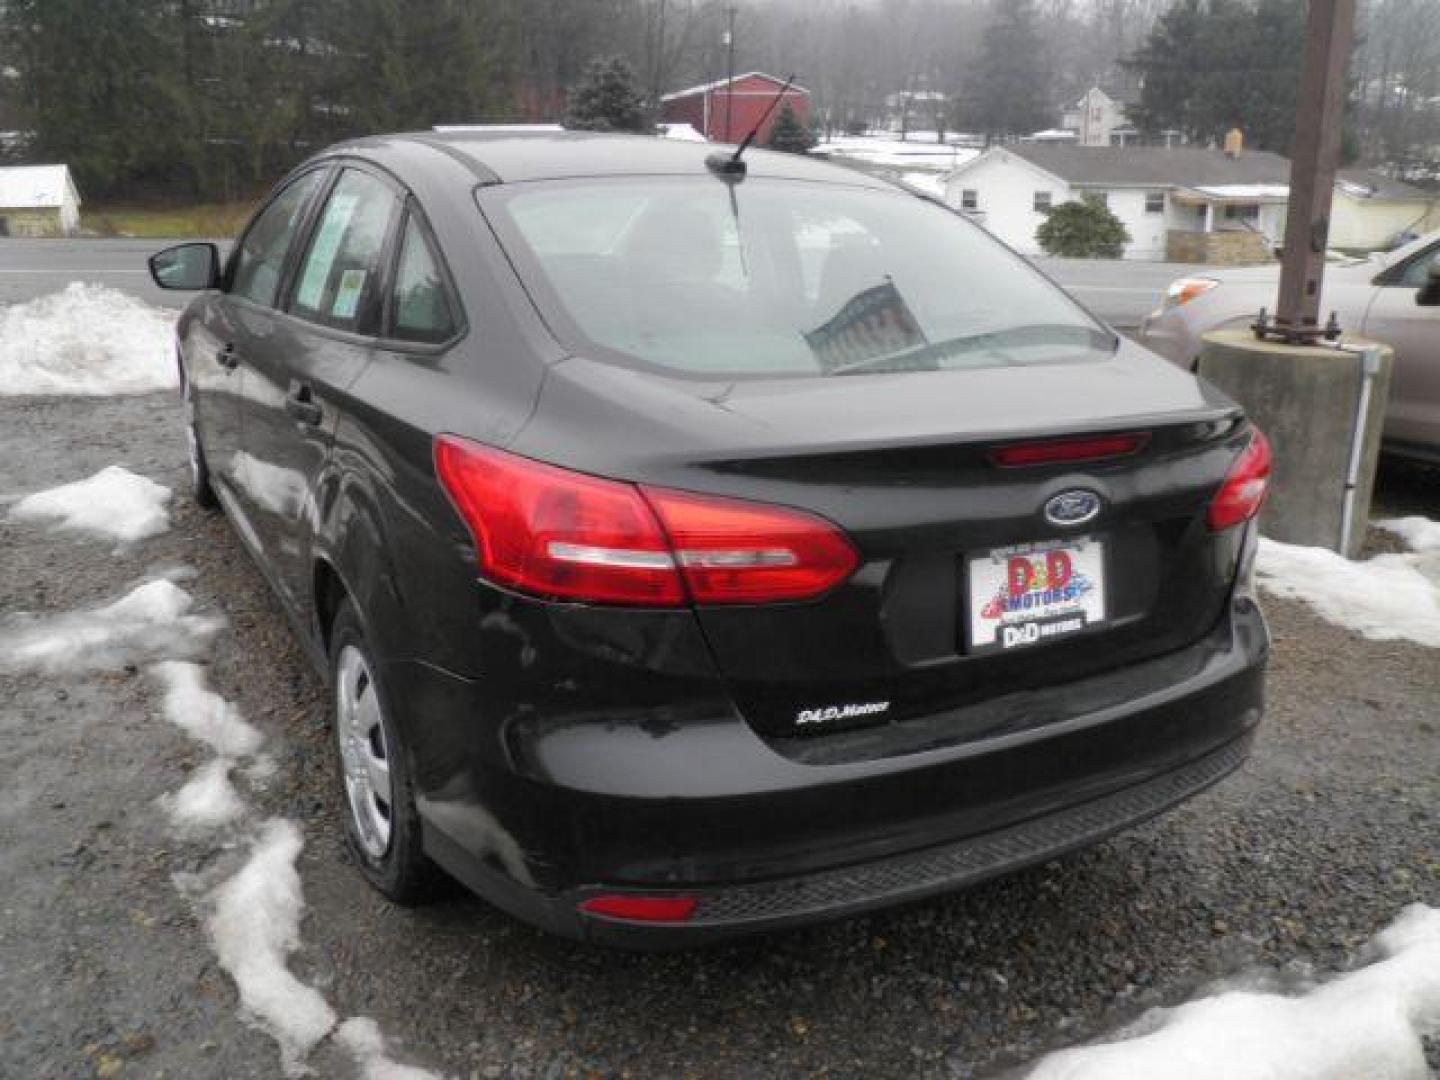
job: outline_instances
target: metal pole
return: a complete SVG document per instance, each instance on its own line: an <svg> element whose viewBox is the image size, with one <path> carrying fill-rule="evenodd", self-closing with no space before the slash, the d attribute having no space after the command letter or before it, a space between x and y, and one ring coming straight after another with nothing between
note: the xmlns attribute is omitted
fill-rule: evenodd
<svg viewBox="0 0 1440 1080"><path fill-rule="evenodd" d="M1334 184L1339 157L1342 125L1354 31L1356 0L1310 0L1308 26L1299 92L1282 267L1276 315L1271 334L1295 344L1320 337L1319 310Z"/></svg>
<svg viewBox="0 0 1440 1080"><path fill-rule="evenodd" d="M734 32L736 9L733 5L726 9L727 19L727 29L725 39L727 50L726 115L725 113L725 137L723 141L734 142L732 118L733 114L734 74Z"/></svg>

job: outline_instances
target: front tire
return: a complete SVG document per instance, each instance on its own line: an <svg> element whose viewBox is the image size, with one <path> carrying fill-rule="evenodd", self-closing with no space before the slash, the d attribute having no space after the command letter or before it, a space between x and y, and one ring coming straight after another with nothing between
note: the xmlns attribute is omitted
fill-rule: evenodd
<svg viewBox="0 0 1440 1080"><path fill-rule="evenodd" d="M332 627L330 657L333 726L337 744L337 764L346 842L362 874L374 888L395 903L411 906L432 896L440 873L423 851L421 827L407 760L377 674L378 668L353 604L347 597L338 610Z"/></svg>
<svg viewBox="0 0 1440 1080"><path fill-rule="evenodd" d="M219 504L211 483L210 476L196 421L194 398L190 380L184 379L182 386L182 395L192 497L195 503L203 509L213 509Z"/></svg>

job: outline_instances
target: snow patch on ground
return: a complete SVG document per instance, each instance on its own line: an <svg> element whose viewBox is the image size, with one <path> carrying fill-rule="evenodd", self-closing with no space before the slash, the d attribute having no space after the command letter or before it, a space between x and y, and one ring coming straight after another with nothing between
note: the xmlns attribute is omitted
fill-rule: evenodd
<svg viewBox="0 0 1440 1080"><path fill-rule="evenodd" d="M303 1060L336 1025L336 1014L317 990L299 981L286 967L287 957L300 946L299 925L303 907L301 883L295 864L303 845L300 829L291 821L271 819L262 825L245 866L233 877L220 885L213 894L214 910L206 924L220 964L234 979L246 1017L269 1033L278 1042L284 1072L293 1078L307 1071Z"/></svg>
<svg viewBox="0 0 1440 1080"><path fill-rule="evenodd" d="M1440 1033L1440 910L1414 904L1373 940L1369 952L1374 961L1295 997L1235 990L1146 1014L1120 1041L1064 1051L1045 1058L1029 1076L1029 1080L1227 1080L1425 1080L1427 1073L1422 1037Z"/></svg>
<svg viewBox="0 0 1440 1080"><path fill-rule="evenodd" d="M945 174L930 172L908 171L901 174L902 181L938 199L945 199L947 186Z"/></svg>
<svg viewBox="0 0 1440 1080"><path fill-rule="evenodd" d="M102 607L47 616L20 613L0 621L0 666L56 674L117 668L155 658L196 655L223 624L221 618L190 613L194 601L186 591L168 579L146 581L118 600Z"/></svg>
<svg viewBox="0 0 1440 1080"><path fill-rule="evenodd" d="M213 759L200 769L175 793L161 796L160 804L168 815L173 826L183 834L213 830L236 821L246 813L246 806L230 780L230 773L235 763L228 758L218 757Z"/></svg>
<svg viewBox="0 0 1440 1080"><path fill-rule="evenodd" d="M60 529L94 532L110 536L124 543L130 543L165 532L169 527L168 503L172 494L169 488L119 466L109 466L89 478L36 493L24 498L11 509L11 517L17 520L53 520Z"/></svg>
<svg viewBox="0 0 1440 1080"><path fill-rule="evenodd" d="M236 706L207 687L203 669L196 663L184 661L165 661L152 666L151 671L166 687L163 707L167 718L192 738L208 745L221 757L237 758L253 756L264 742L261 732L245 720Z"/></svg>
<svg viewBox="0 0 1440 1080"><path fill-rule="evenodd" d="M1261 538L1257 567L1260 583L1271 594L1307 603L1324 618L1375 640L1407 640L1440 649L1440 524L1421 518L1409 518L1382 524L1419 549L1409 553L1380 555L1362 562L1348 560L1327 549L1292 545Z"/></svg>
<svg viewBox="0 0 1440 1080"><path fill-rule="evenodd" d="M1421 516L1412 516L1404 518L1381 520L1373 522L1377 527L1398 534L1411 549L1417 552L1424 552L1440 550L1440 521L1433 521Z"/></svg>
<svg viewBox="0 0 1440 1080"><path fill-rule="evenodd" d="M0 395L104 395L148 392L174 388L179 384L174 356L174 312L153 307L116 289L76 281L57 293L0 308Z"/></svg>
<svg viewBox="0 0 1440 1080"><path fill-rule="evenodd" d="M352 1055L362 1080L439 1080L437 1074L422 1068L396 1063L388 1057L380 1030L375 1021L367 1017L355 1017L346 1021L336 1030L335 1041Z"/></svg>

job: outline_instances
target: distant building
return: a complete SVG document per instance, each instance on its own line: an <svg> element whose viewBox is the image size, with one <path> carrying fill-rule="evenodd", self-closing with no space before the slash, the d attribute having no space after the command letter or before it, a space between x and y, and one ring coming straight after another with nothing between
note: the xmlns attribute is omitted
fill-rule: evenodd
<svg viewBox="0 0 1440 1080"><path fill-rule="evenodd" d="M1040 253L1036 232L1052 207L1088 196L1099 197L1125 226L1131 238L1123 254L1130 259L1166 259L1179 262L1262 262L1283 239L1289 190L1290 161L1279 155L1236 148L1237 154L1196 147L1093 147L1019 143L990 150L953 170L946 179L945 202L981 221L988 230L1023 254ZM1329 242L1331 247L1353 249L1389 247L1403 231L1422 232L1440 225L1440 197L1365 170L1342 170L1336 185Z"/></svg>
<svg viewBox="0 0 1440 1080"><path fill-rule="evenodd" d="M661 98L661 121L667 123L688 124L710 141L737 143L758 123L784 84L784 80L758 71L735 76L733 83L723 79L667 94ZM785 91L784 99L770 114L756 138L760 146L767 142L774 123L784 104L788 103L801 123L808 126L812 116L809 90L793 85Z"/></svg>
<svg viewBox="0 0 1440 1080"><path fill-rule="evenodd" d="M944 130L948 107L946 94L938 91L906 91L888 95L885 100L885 129L893 133Z"/></svg>
<svg viewBox="0 0 1440 1080"><path fill-rule="evenodd" d="M0 236L69 236L78 231L80 199L67 165L59 164L0 167Z"/></svg>
<svg viewBox="0 0 1440 1080"><path fill-rule="evenodd" d="M1135 142L1138 133L1128 121L1124 105L1099 87L1091 87L1080 100L1064 111L1061 128L1075 133L1076 145L1092 147L1124 146Z"/></svg>

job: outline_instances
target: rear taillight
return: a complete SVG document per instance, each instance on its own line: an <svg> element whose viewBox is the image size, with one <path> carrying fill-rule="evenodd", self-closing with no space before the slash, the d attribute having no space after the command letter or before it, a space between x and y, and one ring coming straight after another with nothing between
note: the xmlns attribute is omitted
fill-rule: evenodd
<svg viewBox="0 0 1440 1080"><path fill-rule="evenodd" d="M582 913L629 921L655 923L681 923L691 920L698 906L698 899L694 897L678 896L647 896L631 894L606 894L587 899L578 906Z"/></svg>
<svg viewBox="0 0 1440 1080"><path fill-rule="evenodd" d="M1249 521L1259 513L1268 490L1271 467L1271 452L1268 440L1258 428L1252 428L1251 438L1231 467L1222 485L1209 506L1207 517L1209 528L1213 531L1219 531Z"/></svg>
<svg viewBox="0 0 1440 1080"><path fill-rule="evenodd" d="M1132 455L1145 446L1150 436L1144 433L1124 433L1119 434L1038 440L1000 446L990 449L989 458L995 464L1002 467L1017 467L1088 462Z"/></svg>
<svg viewBox="0 0 1440 1080"><path fill-rule="evenodd" d="M754 604L815 598L846 579L859 563L852 545L834 525L810 514L781 507L630 484L574 472L449 436L438 436L434 448L436 475L472 534L482 575L499 584L543 597L629 605L671 607L686 604Z"/></svg>

